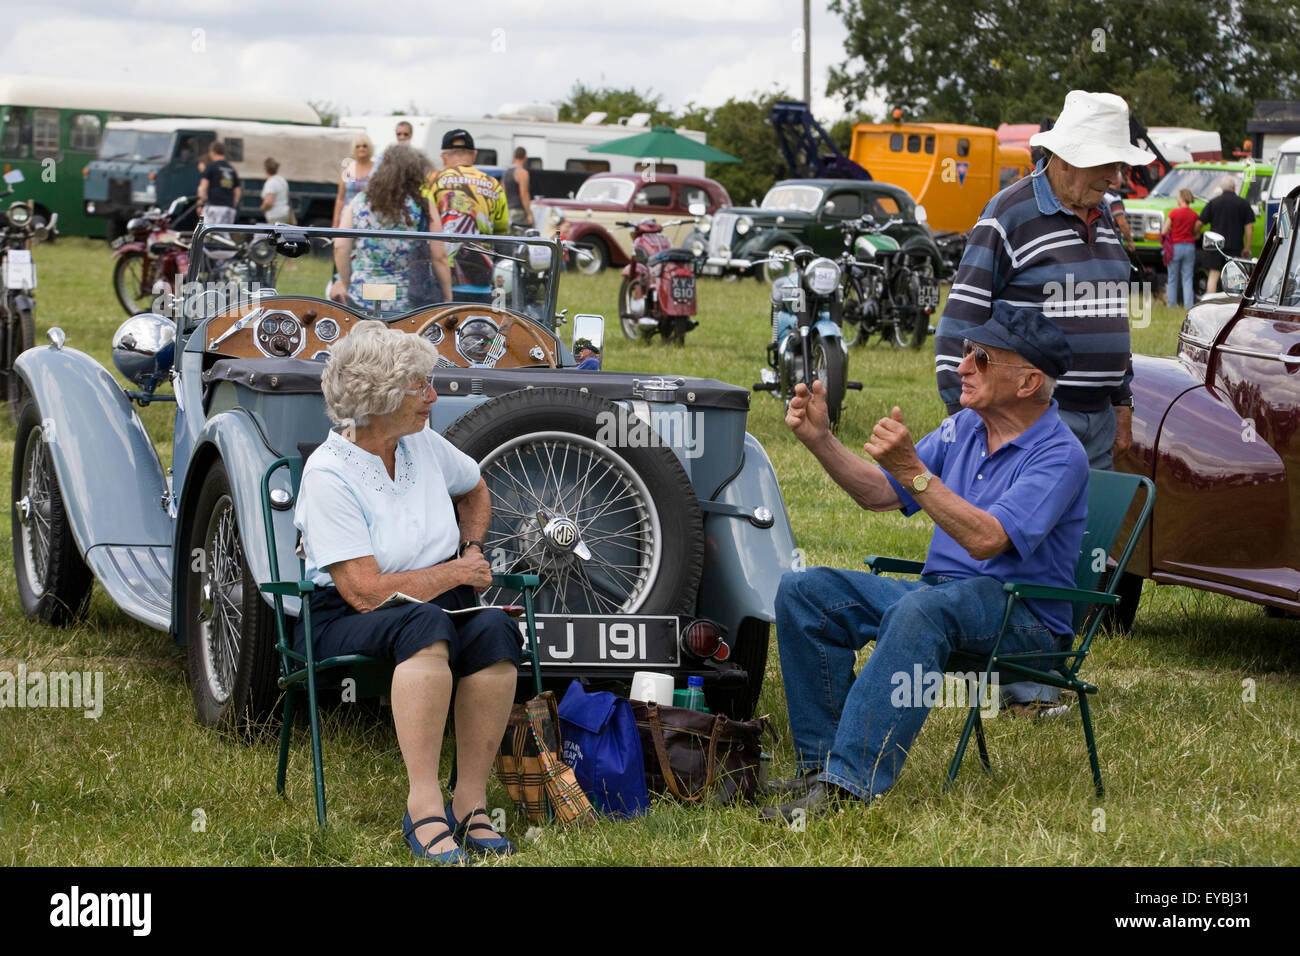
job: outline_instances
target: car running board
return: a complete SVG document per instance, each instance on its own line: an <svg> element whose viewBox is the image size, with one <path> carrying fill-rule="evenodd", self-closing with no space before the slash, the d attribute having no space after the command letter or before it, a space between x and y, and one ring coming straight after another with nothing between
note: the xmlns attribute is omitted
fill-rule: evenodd
<svg viewBox="0 0 1300 956"><path fill-rule="evenodd" d="M100 584L119 608L132 617L154 628L165 631L171 627L172 548L160 546L96 545L87 552L84 558Z"/></svg>

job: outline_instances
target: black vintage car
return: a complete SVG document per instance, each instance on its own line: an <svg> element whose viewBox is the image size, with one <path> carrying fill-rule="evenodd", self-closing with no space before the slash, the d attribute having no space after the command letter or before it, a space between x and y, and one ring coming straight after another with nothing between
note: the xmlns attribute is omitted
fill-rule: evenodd
<svg viewBox="0 0 1300 956"><path fill-rule="evenodd" d="M887 230L905 253L923 253L932 259L935 275L942 274L943 258L926 225L924 211L903 188L881 182L834 179L789 179L774 184L758 207L724 207L700 224L684 244L701 260L701 275L751 274L770 279L786 269L782 263L754 264L776 252L789 252L801 245L809 246L821 255L836 259L845 249L841 224L868 214L879 222L902 219Z"/></svg>

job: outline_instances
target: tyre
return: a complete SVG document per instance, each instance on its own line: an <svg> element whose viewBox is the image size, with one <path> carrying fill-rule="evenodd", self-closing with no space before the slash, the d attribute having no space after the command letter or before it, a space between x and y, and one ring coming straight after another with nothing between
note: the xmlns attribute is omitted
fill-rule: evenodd
<svg viewBox="0 0 1300 956"><path fill-rule="evenodd" d="M752 618L745 618L733 640L732 654L727 664L744 670L749 678L743 688L732 690L716 690L708 694L708 703L711 710L738 720L749 720L756 712L765 672L770 642L770 623Z"/></svg>
<svg viewBox="0 0 1300 956"><path fill-rule="evenodd" d="M689 479L671 448L652 442L654 433L633 414L597 396L569 389L536 388L505 394L470 411L444 432L447 439L478 462L492 497L492 518L484 540L485 555L497 573L536 573L542 576L535 603L540 613L691 613L703 563L703 531L699 505ZM508 603L517 596L492 589L485 596L487 603Z"/></svg>
<svg viewBox="0 0 1300 956"><path fill-rule="evenodd" d="M30 400L25 402L19 416L11 481L11 520L14 567L20 604L27 618L58 626L66 626L76 622L84 613L93 582L93 576L78 551L62 497L50 450L52 436L47 435L38 407Z"/></svg>
<svg viewBox="0 0 1300 956"><path fill-rule="evenodd" d="M640 292L644 296L644 288L634 277L624 276L620 287L618 301L621 328L625 337L632 340L639 340L643 337L639 325L639 319L644 317L649 298L642 298L643 304L639 310L633 310L632 301L636 293Z"/></svg>
<svg viewBox="0 0 1300 956"><path fill-rule="evenodd" d="M577 244L584 246L591 255L590 261L583 263L579 263L575 255L574 259L575 268L583 275L595 275L601 273L610 263L610 253L604 241L596 237L581 241Z"/></svg>
<svg viewBox="0 0 1300 956"><path fill-rule="evenodd" d="M1104 624L1118 633L1125 634L1130 633L1138 610L1144 578L1140 575L1125 573L1121 578L1116 591L1120 598L1119 603L1107 609Z"/></svg>
<svg viewBox="0 0 1300 956"><path fill-rule="evenodd" d="M185 537L185 547L177 559L187 561L180 624L187 648L187 670L199 722L205 726L226 728L244 734L264 724L275 712L279 666L273 612L262 598L247 566L226 468L219 461L207 472Z"/></svg>
<svg viewBox="0 0 1300 956"><path fill-rule="evenodd" d="M120 256L114 266L113 275L114 288L119 302L130 317L150 310L155 297L153 289L157 263L152 259L147 260L142 251L131 251Z"/></svg>
<svg viewBox="0 0 1300 956"><path fill-rule="evenodd" d="M793 263L787 262L769 262L760 267L756 275L760 280L770 283L783 276L787 275L793 268ZM788 255L794 251L788 243L778 241L763 254L764 258L777 254Z"/></svg>
<svg viewBox="0 0 1300 956"><path fill-rule="evenodd" d="M865 330L866 312L866 298L862 285L858 280L846 275L842 290L841 321L846 344L852 346L864 344L870 333Z"/></svg>
<svg viewBox="0 0 1300 956"><path fill-rule="evenodd" d="M15 420L26 395L26 390L20 377L14 369L14 363L18 355L35 345L34 318L30 310L20 309L11 301L3 320L4 324L0 332L0 397L6 404L11 418Z"/></svg>
<svg viewBox="0 0 1300 956"><path fill-rule="evenodd" d="M831 427L835 428L839 423L845 389L847 357L837 341L818 336L810 340L813 376L821 381L826 391L826 398Z"/></svg>

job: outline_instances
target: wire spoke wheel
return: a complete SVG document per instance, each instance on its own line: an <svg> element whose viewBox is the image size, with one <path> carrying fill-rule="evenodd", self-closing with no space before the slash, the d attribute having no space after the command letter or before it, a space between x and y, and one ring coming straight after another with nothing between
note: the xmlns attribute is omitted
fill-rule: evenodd
<svg viewBox="0 0 1300 956"><path fill-rule="evenodd" d="M545 432L522 435L500 446L480 463L481 473L493 497L493 517L485 538L485 550L496 571L536 571L543 579L536 595L537 610L544 613L606 614L635 612L642 606L657 575L663 555L663 533L649 488L632 467L614 450L584 436L563 432ZM504 599L499 588L486 595L491 604Z"/></svg>
<svg viewBox="0 0 1300 956"><path fill-rule="evenodd" d="M204 540L202 597L200 607L200 629L205 676L213 699L221 704L225 704L233 693L243 620L243 579L241 567L242 559L232 500L228 494L222 496L210 516Z"/></svg>
<svg viewBox="0 0 1300 956"><path fill-rule="evenodd" d="M44 595L53 530L51 525L52 495L55 481L52 462L43 430L38 427L29 439L22 465L21 489L24 496L17 502L20 520L17 529L20 538L23 563L29 581L33 582L36 598Z"/></svg>

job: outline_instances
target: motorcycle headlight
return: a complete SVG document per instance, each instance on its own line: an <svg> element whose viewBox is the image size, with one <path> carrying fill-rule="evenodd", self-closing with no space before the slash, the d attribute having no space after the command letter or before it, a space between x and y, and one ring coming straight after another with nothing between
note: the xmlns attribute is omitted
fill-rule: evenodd
<svg viewBox="0 0 1300 956"><path fill-rule="evenodd" d="M16 202L8 210L7 217L10 224L14 226L23 226L27 224L31 217L31 211L29 206L24 202Z"/></svg>
<svg viewBox="0 0 1300 956"><path fill-rule="evenodd" d="M737 234L742 236L748 234L752 229L754 225L752 218L748 216L741 216L737 222L735 228Z"/></svg>
<svg viewBox="0 0 1300 956"><path fill-rule="evenodd" d="M694 256L698 257L703 255L705 250L705 246L703 242L697 239L692 241L690 250Z"/></svg>
<svg viewBox="0 0 1300 956"><path fill-rule="evenodd" d="M712 224L710 218L705 218L696 225L698 230L702 235L706 235L709 233Z"/></svg>
<svg viewBox="0 0 1300 956"><path fill-rule="evenodd" d="M840 270L838 265L832 260L828 258L816 258L810 262L804 271L804 279L807 286L814 294L821 296L829 295L836 289L840 280Z"/></svg>

